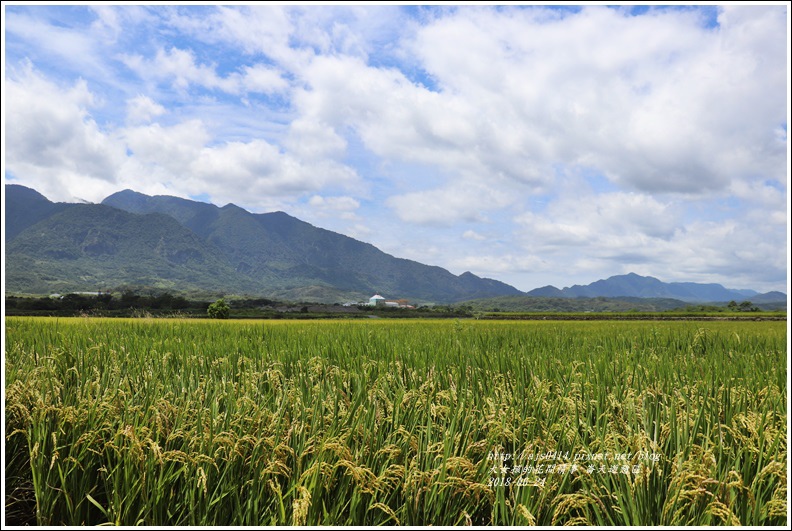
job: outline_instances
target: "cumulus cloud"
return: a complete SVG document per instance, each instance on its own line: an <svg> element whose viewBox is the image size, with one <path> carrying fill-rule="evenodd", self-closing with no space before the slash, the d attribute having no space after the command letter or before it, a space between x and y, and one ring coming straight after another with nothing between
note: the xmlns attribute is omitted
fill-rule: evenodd
<svg viewBox="0 0 792 531"><path fill-rule="evenodd" d="M260 140L254 140L246 143L231 142L221 147L202 149L198 157L191 166L194 175L202 181L223 187L231 187L241 194L244 189L259 195L274 194L298 194L304 191L320 188L325 184L333 183L339 186L352 182L355 178L354 171L328 161L315 166L307 166L292 156L281 154L276 146Z"/></svg>
<svg viewBox="0 0 792 531"><path fill-rule="evenodd" d="M282 78L278 70L262 64L247 65L242 67L240 72L235 72L224 77L217 74L215 65L198 63L192 51L173 47L169 49L159 49L153 59L147 59L140 55L123 55L123 62L143 79L152 79L160 82L169 81L176 90L187 91L192 85L237 95L251 93L276 93L288 88L288 82Z"/></svg>
<svg viewBox="0 0 792 531"><path fill-rule="evenodd" d="M247 55L262 54L278 63L287 64L292 68L297 68L313 56L313 51L291 47L290 41L295 32L292 12L283 6L219 6L209 13L205 13L201 16L193 16L186 9L168 11L167 23L173 27L204 42L225 44L241 50Z"/></svg>
<svg viewBox="0 0 792 531"><path fill-rule="evenodd" d="M515 221L528 229L525 234L529 245L535 241L549 246L560 245L609 245L607 238L612 242L615 234L624 239L618 245L628 245L626 238L640 238L647 237L663 239L669 239L682 224L679 209L668 203L662 203L648 195L629 192L611 192L613 193L566 195L550 204L542 214L526 212L516 217Z"/></svg>
<svg viewBox="0 0 792 531"><path fill-rule="evenodd" d="M200 120L192 120L169 127L157 124L127 129L125 138L136 159L147 168L148 173L172 182L174 189L187 193L191 190L201 189L219 202L240 202L240 197L249 202L256 197L275 196L294 197L330 184L340 187L353 185L359 179L354 170L332 161L323 160L307 163L287 153L282 153L278 147L263 140L252 140L248 142L228 142L218 145L209 145L211 136Z"/></svg>
<svg viewBox="0 0 792 531"><path fill-rule="evenodd" d="M393 209L400 219L413 223L446 226L452 225L461 220L469 222L483 222L488 219L486 212L491 209L508 205L513 201L513 197L506 190L499 190L484 183L469 180L451 186L423 191L406 193L392 196L386 200L386 204Z"/></svg>
<svg viewBox="0 0 792 531"><path fill-rule="evenodd" d="M763 60L783 52L783 46L741 38L741 33L785 34L785 20L773 9L760 18L764 24L752 26L740 16L718 30L703 28L694 13L664 12L642 17L630 17L605 7L590 7L556 20L540 20L535 11L461 11L421 30L412 48L446 93L480 103L478 110L509 130L514 146L532 146L523 159L535 158L544 163L593 165L616 181L646 192L697 192L725 188L732 179L743 178L759 166L777 168L784 151L771 142L771 132L784 118L784 60ZM765 154L749 153L759 147Z"/></svg>
<svg viewBox="0 0 792 531"><path fill-rule="evenodd" d="M752 23L737 14L724 15L721 29L705 28L696 13L667 11L634 18L615 10L593 6L575 14L548 17L544 10L460 10L424 25L404 48L418 60L440 88L437 92L410 81L397 69L372 66L358 56L317 56L300 72L307 85L293 97L301 119L341 131L352 130L372 152L389 160L436 166L449 180L449 187L397 196L388 201L401 217L419 223L438 223L440 216L432 215L432 206L449 221L479 219L482 211L503 208L503 200L484 202L504 186L523 186L523 195L552 186L557 166L593 167L616 183L641 192L693 194L727 190L735 180L750 180L758 172L779 176L785 156L785 142L778 142L776 125L784 120L784 62L762 59L784 51L782 45L740 36L745 33L781 34L786 30L777 10L769 10ZM459 178L483 188L492 187L484 196L457 191Z"/></svg>
<svg viewBox="0 0 792 531"><path fill-rule="evenodd" d="M343 233L355 238L364 239L371 234L371 227L364 222L364 218L358 214L361 204L359 200L349 196L327 196L314 194L303 203L292 207L292 211L299 218L331 230Z"/></svg>
<svg viewBox="0 0 792 531"><path fill-rule="evenodd" d="M181 190L189 191L190 184L200 186L200 182L192 177L190 169L211 137L201 121L196 118L171 126L163 126L158 123L148 124L126 128L123 132L123 138L130 153L130 159L139 168L137 180L145 182L158 182L171 185L174 192L183 193Z"/></svg>
<svg viewBox="0 0 792 531"><path fill-rule="evenodd" d="M158 104L148 97L143 95L139 95L127 101L127 121L131 123L140 123L149 122L156 117L166 113L166 110L163 106Z"/></svg>
<svg viewBox="0 0 792 531"><path fill-rule="evenodd" d="M6 151L9 174L61 199L131 187L147 193L207 194L213 201L291 209L365 238L399 255L520 281L525 289L535 288L530 271L571 276L580 283L627 270L659 276L658 269L672 271L664 280L754 279L779 287L785 265L788 179L786 6L718 6L716 20L699 9L652 8L637 17L626 10L591 5L577 10L516 6L405 9L399 6L192 6L127 8L100 6L61 18L59 8L13 7L6 11L7 97ZM406 223L411 225L408 244L402 235Z"/></svg>
<svg viewBox="0 0 792 531"><path fill-rule="evenodd" d="M59 197L73 197L65 191L79 186L75 179L84 184L88 181L103 181L107 184L115 182L125 157L123 145L102 130L92 118L89 110L94 102L94 96L83 79L70 86L60 86L50 81L28 65L22 71L10 73L6 80L4 93L8 103L6 119L6 167L13 175L30 180Z"/></svg>
<svg viewBox="0 0 792 531"><path fill-rule="evenodd" d="M658 201L646 194L616 192L598 194L587 193L576 198L565 196L551 202L542 213L526 212L516 217L515 222L523 228L515 234L516 241L525 251L542 256L550 263L564 264L566 276L576 276L586 283L596 280L600 272L609 270L611 274L633 272L661 277L667 281L722 282L732 287L749 286L748 271L762 270L769 282L781 282L786 275L785 222L751 219L757 214L750 210L723 220L688 219L678 203Z"/></svg>
<svg viewBox="0 0 792 531"><path fill-rule="evenodd" d="M292 154L307 159L319 159L327 157L337 157L343 155L348 143L335 129L320 121L299 118L290 123L288 135L283 142Z"/></svg>
<svg viewBox="0 0 792 531"><path fill-rule="evenodd" d="M279 70L269 66L261 64L255 64L251 66L244 66L241 73L237 76L239 87L238 91L248 93L261 93L268 94L281 92L288 88L289 84L287 80L283 78Z"/></svg>
<svg viewBox="0 0 792 531"><path fill-rule="evenodd" d="M295 94L294 101L299 112L307 119L320 120L341 130L351 126L368 148L378 155L392 160L416 162L451 170L457 175L477 175L484 179L489 175L508 175L518 180L541 180L542 176L528 160L526 164L513 163L514 153L530 152L534 147L516 143L510 134L521 126L505 123L505 130L495 123L495 117L482 113L479 102L449 94L441 94L414 84L397 69L371 67L359 59L351 57L317 57L303 73L310 87Z"/></svg>
<svg viewBox="0 0 792 531"><path fill-rule="evenodd" d="M7 137L7 166L12 175L25 180L57 200L70 200L75 197L96 201L125 186L145 192L171 193L188 196L200 190L219 200L232 202L248 195L290 197L295 199L301 195L328 186L342 188L356 185L360 179L354 170L329 158L302 159L281 151L279 147L263 140L214 143L211 132L200 119L190 119L167 126L157 123L142 123L165 113L165 108L144 95L128 100L127 115L130 126L107 131L98 126L91 113L94 97L84 80L69 87L59 87L29 67L6 81L5 94L9 102L7 120L8 130L14 132Z"/></svg>

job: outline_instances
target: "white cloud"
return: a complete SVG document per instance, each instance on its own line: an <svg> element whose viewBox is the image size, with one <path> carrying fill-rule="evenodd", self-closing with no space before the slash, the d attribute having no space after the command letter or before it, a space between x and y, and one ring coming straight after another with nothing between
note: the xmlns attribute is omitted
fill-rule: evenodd
<svg viewBox="0 0 792 531"><path fill-rule="evenodd" d="M215 65L198 63L192 51L173 47L167 50L159 49L155 57L149 60L140 55L126 55L121 58L126 65L144 79L152 79L158 81L169 81L177 91L186 92L192 85L214 90L218 90L235 95L253 93L275 93L288 89L288 84L277 69L262 64L246 65L241 67L241 72L234 72L225 77L217 75Z"/></svg>
<svg viewBox="0 0 792 531"><path fill-rule="evenodd" d="M785 233L786 220L759 219L759 211L741 212L738 218L715 221L700 220L686 221L681 205L660 202L647 195L621 192L597 194L584 194L576 198L565 196L549 204L543 213L524 213L514 220L524 228L515 235L518 243L527 252L538 254L551 263L565 265L561 276L582 278L585 283L613 274L632 272L660 277L666 281L721 282L730 287L750 286L748 271L762 270L768 278L782 279L786 268Z"/></svg>
<svg viewBox="0 0 792 531"><path fill-rule="evenodd" d="M616 252L620 249L639 249L644 247L649 240L667 240L673 237L682 226L682 220L677 208L670 204L660 202L649 196L635 193L614 192L599 194L566 195L548 205L547 209L541 214L526 212L516 217L515 222L523 227L522 242L526 249L552 251L565 249L569 247L581 247L589 253L606 254Z"/></svg>
<svg viewBox="0 0 792 531"><path fill-rule="evenodd" d="M288 81L283 78L277 69L261 64L257 64L250 66L243 66L239 79L240 90L246 93L259 93L268 94L281 92L285 90L289 87Z"/></svg>
<svg viewBox="0 0 792 531"><path fill-rule="evenodd" d="M200 121L194 120L163 128L158 124L128 129L125 137L136 159L147 168L150 174L157 174L158 178L171 182L175 190L187 195L199 188L219 202L255 202L255 198L268 196L293 197L331 185L339 187L352 186L359 180L354 170L340 164L325 160L306 162L280 151L277 146L262 140L252 140L248 142L228 142L213 146L209 144L211 136Z"/></svg>
<svg viewBox="0 0 792 531"><path fill-rule="evenodd" d="M223 43L242 50L247 55L262 54L279 63L289 65L294 69L314 56L312 51L291 48L290 41L295 29L290 12L287 8L280 6L238 6L234 7L218 6L215 12L205 16L196 17L174 11L169 12L168 23L177 29L208 43Z"/></svg>
<svg viewBox="0 0 792 531"><path fill-rule="evenodd" d="M472 102L451 96L447 97L414 85L395 69L372 69L358 59L329 57L316 59L305 71L311 89L297 92L294 102L302 118L294 124L323 123L328 138L333 136L328 127L340 132L352 128L369 150L386 160L423 164L438 168L455 181L437 189L396 195L386 200L401 218L418 223L452 223L458 220L484 219L486 211L504 207L513 200L515 194L503 192L504 187L539 186L547 183L550 172L544 172L525 154L532 149L513 143L509 128L499 130L476 110Z"/></svg>
<svg viewBox="0 0 792 531"><path fill-rule="evenodd" d="M486 212L495 208L507 206L513 202L514 197L504 190L499 190L486 184L468 179L452 186L391 196L386 201L386 205L393 209L399 218L412 223L448 226L452 225L461 220L469 222L481 222L487 220Z"/></svg>
<svg viewBox="0 0 792 531"><path fill-rule="evenodd" d="M205 145L210 141L211 137L201 121L197 119L193 119L168 127L164 127L157 123L136 127L130 127L124 131L124 138L135 159L155 173L162 172L162 176L166 181L170 177L188 175L188 171L199 156Z"/></svg>
<svg viewBox="0 0 792 531"><path fill-rule="evenodd" d="M343 155L347 145L346 140L331 127L319 121L299 118L291 122L287 136L284 143L291 153L305 159L320 159L326 157L335 158Z"/></svg>
<svg viewBox="0 0 792 531"><path fill-rule="evenodd" d="M312 189L324 176L313 178L298 161L290 157L281 155L277 147L261 140L255 140L246 143L230 142L220 147L204 147L197 158L190 166L194 178L206 183L211 183L211 187L218 190L225 189L224 196L231 190L238 194L244 190L257 195L298 193L306 189Z"/></svg>
<svg viewBox="0 0 792 531"><path fill-rule="evenodd" d="M146 6L91 5L89 8L97 18L91 23L88 33L83 28L79 28L74 32L83 36L89 33L96 39L105 43L105 45L116 44L119 38L124 36L128 31L130 27L143 24L156 24L155 16L146 10Z"/></svg>
<svg viewBox="0 0 792 531"><path fill-rule="evenodd" d="M308 205L314 214L320 217L331 217L349 220L353 220L357 219L355 212L360 206L360 201L348 196L325 197L318 195L312 195L308 202Z"/></svg>
<svg viewBox="0 0 792 531"><path fill-rule="evenodd" d="M119 169L125 158L123 145L100 129L88 111L95 100L85 81L80 80L71 86L60 86L51 82L28 65L20 72L10 72L6 80L4 90L6 101L6 168L17 177L27 179L60 198L74 197L66 190L78 190L89 182L94 188L97 181L104 181L106 186L117 181Z"/></svg>
<svg viewBox="0 0 792 531"><path fill-rule="evenodd" d="M345 232L349 236L361 240L365 241L369 241L373 231L370 227L361 223L357 223L348 228Z"/></svg>
<svg viewBox="0 0 792 531"><path fill-rule="evenodd" d="M781 181L769 180L762 182L756 180L752 181L734 181L731 186L729 191L732 196L739 199L753 209L757 209L766 214L777 214L784 215L786 212L786 202L788 190L786 181Z"/></svg>
<svg viewBox="0 0 792 531"><path fill-rule="evenodd" d="M473 230L467 230L461 235L465 239L479 241L483 241L487 239L486 237Z"/></svg>
<svg viewBox="0 0 792 531"><path fill-rule="evenodd" d="M166 110L163 106L158 104L146 96L140 95L127 101L127 122L135 124L149 122L156 117L165 114Z"/></svg>
<svg viewBox="0 0 792 531"><path fill-rule="evenodd" d="M309 199L308 204L313 207L321 207L326 206L343 210L353 209L359 207L359 202L349 197L344 197L326 198L318 195L314 195Z"/></svg>
<svg viewBox="0 0 792 531"><path fill-rule="evenodd" d="M529 254L517 255L510 253L505 253L501 254L493 254L466 256L452 260L451 266L454 270L463 271L476 271L485 277L498 276L505 274L514 274L515 272L528 273L534 273L538 271L547 271L550 266L540 258Z"/></svg>
<svg viewBox="0 0 792 531"><path fill-rule="evenodd" d="M765 41L746 48L733 43L740 31L776 35L785 33L785 21L776 8L764 17L762 27L749 27L740 20L718 31L703 29L691 13L665 12L643 17L629 17L607 8L590 7L559 20L536 22L534 11L462 10L421 30L412 49L445 92L476 104L480 114L491 117L519 149L492 151L508 160L536 160L540 165L577 163L595 166L618 182L649 192L668 191L695 192L726 187L731 179L743 178L757 167L777 168L784 152L771 142L771 132L784 118L784 60L763 60L783 52L783 45ZM764 149L762 155L749 151L745 146Z"/></svg>
<svg viewBox="0 0 792 531"><path fill-rule="evenodd" d="M70 87L59 87L28 67L18 75L13 74L7 79L4 92L8 102L7 128L11 132L6 141L8 171L18 178L22 178L55 200L68 200L77 197L95 202L121 188L129 187L144 192L170 193L185 196L193 195L200 190L219 200L232 202L252 196L296 197L326 187L342 188L359 185L359 178L353 169L327 158L301 159L281 151L277 146L263 140L213 144L211 133L200 119L189 119L167 127L157 123L139 124L165 112L165 108L142 95L128 101L128 117L133 126L107 131L101 130L89 112L95 98L83 80Z"/></svg>
<svg viewBox="0 0 792 531"><path fill-rule="evenodd" d="M318 57L303 71L310 88L295 94L295 104L304 119L320 121L341 130L351 126L369 149L379 156L392 160L421 163L442 168L451 175L508 176L520 181L541 182L543 177L528 160L526 164L513 163L514 155L522 156L530 147L516 144L510 134L521 127L507 123L504 131L494 124L491 117L482 113L478 102L448 94L440 94L413 84L398 70L387 68L373 68L356 58Z"/></svg>
<svg viewBox="0 0 792 531"><path fill-rule="evenodd" d="M32 56L41 55L48 58L54 62L71 65L75 70L82 72L84 76L110 76L102 55L102 46L98 45L94 35L89 32L79 31L57 24L50 23L46 18L4 9L4 26L6 33L23 40L28 49L26 50L26 59Z"/></svg>
<svg viewBox="0 0 792 531"><path fill-rule="evenodd" d="M62 17L59 8L13 7L6 11L6 154L9 173L55 199L99 199L121 188L186 196L206 193L214 201L295 211L402 255L455 269L495 274L526 289L547 283L552 275L582 283L629 270L670 280L721 281L780 287L785 267L788 181L787 88L786 6L718 6L718 26L704 24L699 9L657 8L639 16L601 6L584 7L578 12L545 8L469 6L407 10L399 6L264 6L95 7ZM545 208L525 210L545 200Z"/></svg>
<svg viewBox="0 0 792 531"><path fill-rule="evenodd" d="M422 224L482 219L490 210L502 208L511 201L499 198L501 189L509 188L512 198L551 187L556 167L581 165L597 169L616 183L646 193L676 192L690 194L727 190L733 181L751 179L757 172L775 174L784 166L785 144L777 139L777 124L783 120L783 62L762 61L765 42L738 53L727 45L735 31L729 27L716 31L703 28L695 14L663 11L643 17L629 17L611 9L595 7L548 21L544 11L469 9L434 21L421 28L406 49L417 57L442 90L435 93L408 80L399 70L370 66L358 57L319 56L301 71L308 88L295 94L295 105L303 120L340 131L353 130L371 152L390 161L426 164L440 169L449 184L432 190L400 194L387 200L403 219ZM783 20L775 11L761 21L783 33ZM764 102L756 113L754 101Z"/></svg>
<svg viewBox="0 0 792 531"><path fill-rule="evenodd" d="M321 10L305 7L295 8L292 18L294 26L292 39L304 46L307 45L324 55L341 55L354 56L365 59L397 41L409 30L410 24L400 7L395 5L336 5Z"/></svg>

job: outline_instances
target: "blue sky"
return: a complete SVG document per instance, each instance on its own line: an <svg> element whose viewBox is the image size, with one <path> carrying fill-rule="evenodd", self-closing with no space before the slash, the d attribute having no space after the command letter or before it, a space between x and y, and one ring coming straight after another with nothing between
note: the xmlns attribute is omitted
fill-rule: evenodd
<svg viewBox="0 0 792 531"><path fill-rule="evenodd" d="M443 6L210 6L46 6L5 4L4 171L5 181L34 187L53 201L98 201L121 189L236 204L254 212L282 210L311 223L371 243L393 255L505 281L524 291L549 284L562 287L634 271L669 281L719 282L729 287L788 291L788 12L785 4L663 7Z"/></svg>

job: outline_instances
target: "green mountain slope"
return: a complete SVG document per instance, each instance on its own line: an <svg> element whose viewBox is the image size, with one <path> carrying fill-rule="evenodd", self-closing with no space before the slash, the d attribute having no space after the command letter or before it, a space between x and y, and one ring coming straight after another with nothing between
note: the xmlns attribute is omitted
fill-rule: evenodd
<svg viewBox="0 0 792 531"><path fill-rule="evenodd" d="M85 205L73 204L22 231L6 246L6 288L8 292L43 293L69 291L94 291L115 288L121 285L135 285L182 291L244 290L245 285L235 278L234 271L218 255L218 251L170 217L160 214L136 215L103 205Z"/></svg>
<svg viewBox="0 0 792 531"><path fill-rule="evenodd" d="M21 212L33 205L46 217L9 238L6 267L8 291L39 293L68 290L96 290L99 283L105 289L121 285L147 285L182 291L200 289L211 291L333 302L366 298L376 291L390 298L405 298L415 301L451 302L478 297L520 294L519 290L495 280L480 278L470 273L457 276L441 268L391 256L366 243L309 224L282 212L253 214L232 204L223 207L169 196L148 196L128 190L111 195L100 205L65 205L58 207L30 189L6 186L6 203ZM64 217L46 216L46 208L62 209ZM153 241L158 236L163 239L161 246Z"/></svg>
<svg viewBox="0 0 792 531"><path fill-rule="evenodd" d="M18 185L5 185L6 256L6 286L8 292L40 294L67 291L91 291L129 287L161 288L181 292L224 293L323 302L362 300L376 291L389 298L406 298L416 302L450 303L495 297L511 297L525 295L508 284L467 273L457 276L444 269L392 256L371 245L333 232L318 228L282 212L253 214L231 203L221 208L211 204L168 196L149 196L128 190L111 195L100 205L53 203L34 190ZM615 297L674 299L687 302L704 302L748 299L765 304L786 304L786 294L774 292L761 295L751 290L730 290L718 284L670 283L632 273L561 289L549 285L527 293L531 296L556 299L552 305L561 304L560 299ZM506 301L499 301L499 306L512 306Z"/></svg>
<svg viewBox="0 0 792 531"><path fill-rule="evenodd" d="M376 291L386 296L426 301L451 302L479 296L520 295L519 290L501 282L480 278L470 273L455 276L445 269L391 256L371 245L337 233L316 227L282 212L252 214L232 204L220 208L213 205L166 196L148 196L127 190L107 197L102 203L137 213L161 212L169 214L219 248L235 270L252 278L263 279L282 296L303 293L308 286L328 287L365 297Z"/></svg>
<svg viewBox="0 0 792 531"><path fill-rule="evenodd" d="M5 217L6 241L11 241L23 230L69 207L65 203L53 203L35 190L18 185L5 185L5 194L6 198L4 211Z"/></svg>

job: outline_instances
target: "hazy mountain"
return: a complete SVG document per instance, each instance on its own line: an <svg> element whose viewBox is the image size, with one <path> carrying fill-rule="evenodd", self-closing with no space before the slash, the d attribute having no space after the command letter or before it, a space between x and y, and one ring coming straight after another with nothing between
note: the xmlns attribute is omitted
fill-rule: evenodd
<svg viewBox="0 0 792 531"><path fill-rule="evenodd" d="M704 302L743 301L748 300L765 303L786 301L786 295L779 292L772 292L761 295L752 290L740 290L728 289L719 284L704 284L688 282L662 282L656 278L629 273L625 275L618 275L583 286L575 285L559 289L550 285L527 292L529 296L576 298L583 297L589 298L598 297L627 297L675 299L686 302Z"/></svg>
<svg viewBox="0 0 792 531"><path fill-rule="evenodd" d="M767 303L771 303L786 302L787 297L784 293L776 291L772 291L763 294L755 295L749 297L749 300L753 302L758 304Z"/></svg>
<svg viewBox="0 0 792 531"><path fill-rule="evenodd" d="M628 297L564 298L549 296L500 296L500 297L477 299L461 302L457 306L469 307L477 311L534 312L627 312L631 311L652 312L658 312L684 308L688 304L676 299Z"/></svg>
<svg viewBox="0 0 792 531"><path fill-rule="evenodd" d="M14 216L14 232L9 234L6 249L7 291L45 293L52 291L109 289L134 285L160 287L180 291L198 290L299 299L345 300L363 298L378 292L389 298L405 298L417 301L452 302L471 298L522 294L519 290L501 282L465 273L458 277L441 268L391 256L366 243L311 225L282 212L254 214L232 204L223 207L169 196L149 196L128 190L111 195L100 206L53 203L29 188L6 185L6 207Z"/></svg>

